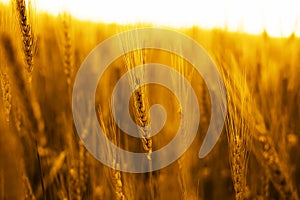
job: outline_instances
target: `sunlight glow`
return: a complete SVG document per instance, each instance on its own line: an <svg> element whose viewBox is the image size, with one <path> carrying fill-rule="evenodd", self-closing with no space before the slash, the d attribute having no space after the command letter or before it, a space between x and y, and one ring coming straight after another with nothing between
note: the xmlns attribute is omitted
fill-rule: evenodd
<svg viewBox="0 0 300 200"><path fill-rule="evenodd" d="M46 11L55 15L67 10L74 16L80 19L105 22L109 23L114 22L123 24L127 23L144 22L150 22L155 24L179 27L185 27L197 25L203 28L225 28L231 31L248 32L246 33L260 34L265 28L269 34L276 37L285 37L294 32L300 37L300 24L297 23L300 18L300 1L296 0L210 0L205 1L195 0L187 0L181 1L173 0L154 0L150 1L140 0L71 0L34 0L36 8L41 11Z"/></svg>

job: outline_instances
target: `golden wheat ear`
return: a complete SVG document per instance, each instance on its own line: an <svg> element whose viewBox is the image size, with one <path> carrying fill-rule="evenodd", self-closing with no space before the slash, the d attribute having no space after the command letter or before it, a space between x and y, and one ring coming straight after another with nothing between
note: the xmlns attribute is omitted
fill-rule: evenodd
<svg viewBox="0 0 300 200"><path fill-rule="evenodd" d="M133 112L133 117L138 126L145 127L150 124L151 118L150 120L149 109L150 111L149 98L150 98L148 89L143 85L145 81L145 70L144 66L147 62L147 52L142 49L138 49L138 50L124 54L123 56L124 66L127 71L129 71L138 66L143 65L141 68L133 73L130 73L130 82L131 88L137 88L133 94L133 104L132 108ZM147 158L148 160L146 164L149 165L150 172L145 175L145 180L147 183L148 194L150 199L154 199L158 197L157 191L159 190L158 179L159 174L155 172L152 172L152 166L153 140L150 136L150 132L146 129L140 128L138 132L140 136L141 144L143 149L147 154ZM120 38L121 46L125 52L129 49L134 45L141 46L141 42L138 36L131 35L131 32L123 38Z"/></svg>
<svg viewBox="0 0 300 200"><path fill-rule="evenodd" d="M16 0L15 3L18 20L21 34L22 38L22 44L23 52L26 64L26 66L25 71L29 82L31 82L33 69L34 65L33 64L34 42L34 38L32 29L32 25L30 23L29 16L29 12L30 8L27 7L25 0Z"/></svg>
<svg viewBox="0 0 300 200"><path fill-rule="evenodd" d="M227 134L229 154L229 158L231 169L232 179L235 192L235 199L239 200L248 199L249 193L247 183L248 162L252 141L252 133L247 120L249 116L249 111L246 106L248 106L251 102L251 100L246 81L246 76L240 72L238 68L235 66L229 72L222 69L223 76L227 94L227 106L228 110L227 117L225 123L225 129Z"/></svg>
<svg viewBox="0 0 300 200"><path fill-rule="evenodd" d="M271 137L265 128L260 128L265 126L259 125L261 126L257 126L256 131L254 137L253 146L253 150L252 150L257 158L261 163L265 170L268 177L271 181L283 199L297 200L299 199L296 188L295 184L291 177L291 173L288 167L287 163L286 163L279 157L281 156L277 151Z"/></svg>
<svg viewBox="0 0 300 200"><path fill-rule="evenodd" d="M63 27L63 39L64 43L63 48L63 58L64 72L66 76L68 88L69 88L69 92L70 92L72 85L71 86L74 68L73 57L72 37L71 29L72 30L71 24L72 22L72 18L69 14L65 13L63 15L63 19L62 23Z"/></svg>
<svg viewBox="0 0 300 200"><path fill-rule="evenodd" d="M247 180L246 182L248 157L250 152L254 154L257 159L264 168L265 173L281 196L283 199L299 199L296 191L296 187L290 175L291 172L288 169L288 164L281 159L280 158L281 154L277 151L273 141L265 125L264 117L262 115L251 98L248 86L245 81L241 82L237 82L241 77L236 68L228 74L225 81L227 91L228 103L228 114L226 124L226 129L228 138L232 176L233 182L236 195L236 199L245 199L247 192Z"/></svg>

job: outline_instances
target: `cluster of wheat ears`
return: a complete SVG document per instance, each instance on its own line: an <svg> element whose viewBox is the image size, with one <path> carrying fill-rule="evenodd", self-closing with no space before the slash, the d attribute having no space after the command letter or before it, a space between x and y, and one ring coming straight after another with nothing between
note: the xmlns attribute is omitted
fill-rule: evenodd
<svg viewBox="0 0 300 200"><path fill-rule="evenodd" d="M84 59L97 44L121 30L128 30L141 25L125 26L78 21L66 13L56 17L45 14L37 14L34 6L24 0L12 0L9 5L0 5L0 52L1 92L2 100L0 106L0 199L189 199L299 199L300 186L300 149L297 144L300 133L300 82L298 78L300 71L300 40L293 34L289 38L277 39L269 37L266 32L258 36L254 36L217 30L206 31L195 28L175 30L188 35L207 49L219 70L225 84L227 107L226 119L222 135L212 152L205 158L199 159L197 155L210 122L211 104L207 88L202 78L186 60L169 52L147 49L127 53L113 62L100 79L95 102L87 112L97 111L99 123L110 141L126 150L146 153L150 170L152 153L169 142L176 133L180 120L180 104L187 104L189 101L180 102L168 89L154 84L144 85L144 69L130 74L131 87L138 88L133 94L129 103L132 120L141 127L147 126L151 121L149 111L151 104L158 103L166 108L167 118L165 125L159 134L150 138L147 129L139 129L140 139L130 137L120 130L112 116L109 103L113 88L122 75L137 66L152 62L161 63L172 67L188 80L197 94L201 115L198 133L193 143L181 158L161 170L139 174L126 173L108 167L99 162L87 151L76 133L72 116L71 100L74 77ZM120 45L125 49L139 43L139 39L129 36L120 40ZM181 81L171 78L178 95L185 89ZM185 126L190 126L193 116L192 111L189 116L185 116ZM89 126L89 119L81 122L84 126ZM119 158L115 158L115 166L120 165ZM158 71L152 76L160 76ZM194 105L186 105L192 110ZM109 156L111 149L106 149Z"/></svg>

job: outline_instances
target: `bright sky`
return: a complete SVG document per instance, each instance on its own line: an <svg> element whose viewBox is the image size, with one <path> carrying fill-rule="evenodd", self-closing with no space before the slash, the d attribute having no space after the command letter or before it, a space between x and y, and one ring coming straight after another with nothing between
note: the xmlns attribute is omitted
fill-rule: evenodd
<svg viewBox="0 0 300 200"><path fill-rule="evenodd" d="M203 28L212 28L216 27L223 28L227 28L232 31L239 31L251 33L261 33L265 27L267 31L270 35L278 37L283 36L289 36L294 30L299 37L300 35L300 0L205 0L207 1L199 0L130 0L39 0L31 0L36 3L36 8L42 11L46 11L56 15L64 10L68 11L74 16L81 19L106 22L128 23L141 22L151 22L157 24L179 27L184 26L198 25ZM9 1L7 0L0 0L1 1Z"/></svg>

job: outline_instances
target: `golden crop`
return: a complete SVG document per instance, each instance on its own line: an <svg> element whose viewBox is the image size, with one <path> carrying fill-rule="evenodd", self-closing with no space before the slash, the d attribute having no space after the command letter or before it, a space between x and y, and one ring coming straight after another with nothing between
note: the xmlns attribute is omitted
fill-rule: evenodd
<svg viewBox="0 0 300 200"><path fill-rule="evenodd" d="M186 60L167 52L149 49L135 51L124 55L113 62L99 82L95 103L91 109L97 109L98 120L108 138L115 144L130 151L147 153L150 166L152 152L162 147L175 136L180 120L180 103L168 89L154 84L140 87L132 96L129 106L131 116L137 124L143 127L150 123L149 108L151 104L158 103L164 106L167 112L167 121L160 133L150 138L146 131L141 131L142 138L138 139L128 136L118 128L109 110L109 101L102 101L110 98L115 83L128 70L148 62L156 62L171 66L187 78L197 94L201 115L200 124L196 138L188 150L182 157L172 164L158 171L141 174L134 174L122 172L107 167L98 161L87 151L77 135L74 125L71 106L72 90L75 76L81 64L94 47L109 37L123 30L128 30L143 25L125 26L78 21L67 14L56 17L45 14L38 14L21 0L15 0L10 6L0 5L0 70L1 74L0 135L0 199L194 199L299 199L300 185L300 150L298 143L300 132L300 40L295 35L279 39L269 37L266 32L256 36L219 30L204 31L196 27L177 30L192 37L208 51L222 75L227 92L228 109L224 130L217 144L207 157L199 159L197 155L208 127L211 113L209 93L202 78ZM137 38L127 38L120 40L126 49L133 42L139 42ZM132 74L132 85L136 77L143 82L143 70L138 74ZM183 90L181 81L173 80L174 84L179 92ZM194 118L192 114L188 118Z"/></svg>

